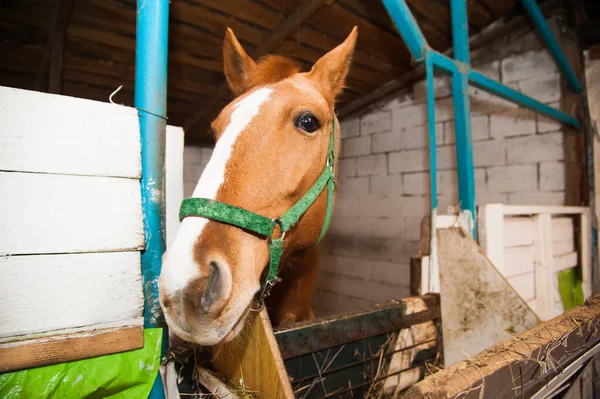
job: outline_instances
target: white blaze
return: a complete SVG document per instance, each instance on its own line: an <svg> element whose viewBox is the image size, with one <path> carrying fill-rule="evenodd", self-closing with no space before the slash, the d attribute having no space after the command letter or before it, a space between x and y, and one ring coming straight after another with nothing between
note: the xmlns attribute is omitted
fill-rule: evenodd
<svg viewBox="0 0 600 399"><path fill-rule="evenodd" d="M230 122L214 148L211 158L199 180L192 196L199 198L215 199L218 191L224 180L228 160L230 159L234 146L240 134L258 113L262 104L268 100L273 89L269 88L260 88L232 106L235 108L231 114ZM169 296L186 287L189 281L200 276L199 267L194 263L193 252L194 245L208 222L206 218L196 217L187 217L181 223L174 241L166 257L161 276L163 288Z"/></svg>

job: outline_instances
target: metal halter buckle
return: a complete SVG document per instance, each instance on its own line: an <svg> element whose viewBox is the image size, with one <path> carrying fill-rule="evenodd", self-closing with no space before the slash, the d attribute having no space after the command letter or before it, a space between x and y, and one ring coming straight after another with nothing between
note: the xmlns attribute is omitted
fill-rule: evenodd
<svg viewBox="0 0 600 399"><path fill-rule="evenodd" d="M282 281L282 278L278 277L273 280L269 281L266 282L264 287L261 293L260 298L265 298L269 296L270 296L273 286Z"/></svg>

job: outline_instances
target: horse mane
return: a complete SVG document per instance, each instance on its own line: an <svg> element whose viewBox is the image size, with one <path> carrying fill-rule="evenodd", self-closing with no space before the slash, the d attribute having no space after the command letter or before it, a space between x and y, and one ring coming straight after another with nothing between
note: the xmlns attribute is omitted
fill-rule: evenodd
<svg viewBox="0 0 600 399"><path fill-rule="evenodd" d="M246 86L248 90L254 87L259 86L276 83L289 77L299 72L300 70L300 65L294 60L278 55L267 55L260 58L255 68L251 70L247 77Z"/></svg>

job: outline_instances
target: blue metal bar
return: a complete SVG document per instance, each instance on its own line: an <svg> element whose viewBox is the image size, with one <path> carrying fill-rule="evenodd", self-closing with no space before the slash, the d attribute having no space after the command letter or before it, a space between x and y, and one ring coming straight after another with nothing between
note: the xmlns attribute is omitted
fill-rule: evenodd
<svg viewBox="0 0 600 399"><path fill-rule="evenodd" d="M467 68L468 79L472 85L523 107L544 115L550 118L573 127L578 127L580 123L577 119L561 111L540 102L526 95L508 87L469 68ZM436 68L445 73L452 76L460 67L460 62L458 67L453 60L442 54L429 50L428 55Z"/></svg>
<svg viewBox="0 0 600 399"><path fill-rule="evenodd" d="M466 0L451 0L451 9L452 30L456 69L452 75L452 92L454 108L455 139L456 143L459 205L461 212L469 221L470 231L476 239L475 217L476 213L474 168L473 157L469 88L468 72L469 58L467 9Z"/></svg>
<svg viewBox="0 0 600 399"><path fill-rule="evenodd" d="M528 96L503 85L496 81L487 77L476 71L469 70L469 79L472 85L482 89L490 93L546 116L560 122L564 123L573 127L578 127L580 123L577 119L561 111L548 106Z"/></svg>
<svg viewBox="0 0 600 399"><path fill-rule="evenodd" d="M535 0L522 0L522 3L526 11L529 15L547 46L561 72L566 79L572 91L576 93L582 93L582 87L552 32L538 5Z"/></svg>
<svg viewBox="0 0 600 399"><path fill-rule="evenodd" d="M430 230L430 264L431 266L429 288L430 292L439 292L439 276L437 256L437 167L436 134L435 111L435 95L434 72L434 65L430 56L431 52L427 52L425 62L426 70L427 103L428 121L429 143L430 179L431 203Z"/></svg>
<svg viewBox="0 0 600 399"><path fill-rule="evenodd" d="M429 46L405 0L382 0L383 3L399 31L416 62L424 61L425 57L425 53Z"/></svg>
<svg viewBox="0 0 600 399"><path fill-rule="evenodd" d="M470 64L470 55L468 39L468 30L467 9L466 0L451 0L451 14L454 59L466 64Z"/></svg>
<svg viewBox="0 0 600 399"><path fill-rule="evenodd" d="M142 207L144 217L145 249L142 254L142 269L145 304L144 311L144 327L162 327L164 332L161 355L165 354L168 343L166 328L158 299L158 278L160 274L162 253L165 251L164 186L167 76L169 0L138 0L137 9L135 97L134 102L139 114L141 141L142 177L141 181ZM165 398L164 387L159 373L149 396L151 398Z"/></svg>

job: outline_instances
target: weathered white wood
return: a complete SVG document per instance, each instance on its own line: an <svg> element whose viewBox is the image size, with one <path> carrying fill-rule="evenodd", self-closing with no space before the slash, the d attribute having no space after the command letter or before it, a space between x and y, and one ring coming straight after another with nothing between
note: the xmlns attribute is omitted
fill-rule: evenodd
<svg viewBox="0 0 600 399"><path fill-rule="evenodd" d="M560 214L564 215L571 214L579 214L587 212L588 208L587 207L565 206L539 206L533 205L529 206L511 205L505 205L504 210L504 215L525 215L548 214Z"/></svg>
<svg viewBox="0 0 600 399"><path fill-rule="evenodd" d="M590 211L588 208L587 212L581 214L580 219L580 253L581 255L580 260L582 271L582 290L586 299L592 295L592 286L593 282L592 267L592 260L591 223Z"/></svg>
<svg viewBox="0 0 600 399"><path fill-rule="evenodd" d="M143 299L140 266L140 253L135 252L53 255L18 256L0 258L0 337L31 334L119 321L128 321L139 317L143 309Z"/></svg>
<svg viewBox="0 0 600 399"><path fill-rule="evenodd" d="M553 252L553 256L559 256L565 254L571 253L572 252L576 252L575 243L573 239L569 239L571 240L561 241L554 241L552 250Z"/></svg>
<svg viewBox="0 0 600 399"><path fill-rule="evenodd" d="M136 109L128 107L83 99L4 87L0 87L0 171L21 171L66 174L140 178L141 172L139 122Z"/></svg>
<svg viewBox="0 0 600 399"><path fill-rule="evenodd" d="M488 257L499 271L503 271L505 267L504 250L505 245L504 240L504 219L503 204L487 204L479 207L479 223L478 228L480 245Z"/></svg>
<svg viewBox="0 0 600 399"><path fill-rule="evenodd" d="M438 230L439 249L441 310L444 345L444 362L447 367L461 360L467 355L474 355L491 345L511 337L513 332L521 333L537 325L538 319L527 305L484 255L482 251L468 234L456 228Z"/></svg>
<svg viewBox="0 0 600 399"><path fill-rule="evenodd" d="M553 242L559 242L569 240L574 240L574 221L572 217L556 217L552 219L552 232Z"/></svg>
<svg viewBox="0 0 600 399"><path fill-rule="evenodd" d="M554 271L556 272L578 266L578 256L577 252L572 252L570 253L562 254L557 256L553 256Z"/></svg>
<svg viewBox="0 0 600 399"><path fill-rule="evenodd" d="M507 278L507 280L511 285L514 289L524 301L530 301L535 298L534 281L534 275L532 272L518 275Z"/></svg>
<svg viewBox="0 0 600 399"><path fill-rule="evenodd" d="M503 255L504 257L504 270L501 270L502 274L507 277L525 273L533 272L534 268L534 253L533 246L523 246L519 247L511 247L504 249Z"/></svg>
<svg viewBox="0 0 600 399"><path fill-rule="evenodd" d="M0 185L2 192L0 199L0 254L30 254L113 251L142 248L144 242L139 181L131 179L7 172L0 172Z"/></svg>
<svg viewBox="0 0 600 399"><path fill-rule="evenodd" d="M533 222L531 217L509 217L504 220L504 247L529 246L533 244L533 239L534 231Z"/></svg>
<svg viewBox="0 0 600 399"><path fill-rule="evenodd" d="M547 213L534 216L533 218L535 229L534 244L535 277L536 309L537 313L542 320L548 320L553 317L554 311L554 305L553 301L554 295L553 279L554 275L554 269L552 251L552 225L551 214Z"/></svg>
<svg viewBox="0 0 600 399"><path fill-rule="evenodd" d="M167 126L166 133L165 165L166 197L166 244L168 249L173 241L179 225L179 210L181 202L183 199L183 166L184 138L184 132L181 127Z"/></svg>
<svg viewBox="0 0 600 399"><path fill-rule="evenodd" d="M430 272L430 256L423 256L421 259L421 278L420 295L424 295L430 291L430 284L429 280Z"/></svg>

